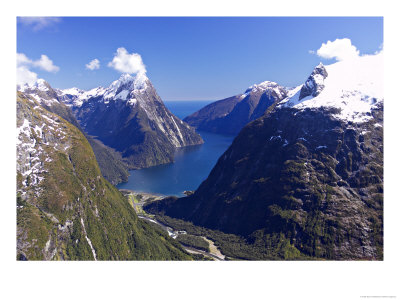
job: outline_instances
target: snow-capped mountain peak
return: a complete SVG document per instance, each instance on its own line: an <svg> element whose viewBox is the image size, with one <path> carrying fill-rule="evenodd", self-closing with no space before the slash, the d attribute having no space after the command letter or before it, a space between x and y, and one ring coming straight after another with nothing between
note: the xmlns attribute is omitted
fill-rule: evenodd
<svg viewBox="0 0 400 300"><path fill-rule="evenodd" d="M59 90L62 95L69 95L76 96L81 94L85 92L85 91L75 87L71 88L62 90Z"/></svg>
<svg viewBox="0 0 400 300"><path fill-rule="evenodd" d="M17 91L19 91L31 96L36 99L39 103L45 105L50 106L53 104L58 102L57 96L58 96L56 91L43 79L37 79L35 82L30 84L26 83L22 85L17 85Z"/></svg>
<svg viewBox="0 0 400 300"><path fill-rule="evenodd" d="M121 75L119 79L111 83L111 84L106 90L104 94L104 99L107 101L111 99L115 99L128 100L134 98L134 92L140 92L144 90L149 86L150 82L145 73L139 73L134 76L126 73Z"/></svg>
<svg viewBox="0 0 400 300"><path fill-rule="evenodd" d="M314 97L315 97L321 93L325 86L324 85L324 81L328 75L328 74L325 67L321 62L317 67L315 67L313 71L301 89L299 99L300 100L305 97L312 95Z"/></svg>
<svg viewBox="0 0 400 300"><path fill-rule="evenodd" d="M81 90L77 88L72 88L59 91L59 94L67 97L63 101L68 105L75 107L81 107L84 102L91 98L101 97L105 104L113 100L120 100L127 101L128 104L133 105L136 103L136 98L135 94L144 92L147 88L151 86L151 83L145 73L139 73L135 75L131 75L127 73L124 73L116 80L111 83L107 88L99 87L86 91Z"/></svg>
<svg viewBox="0 0 400 300"><path fill-rule="evenodd" d="M130 90L139 90L144 89L147 87L147 83L149 80L146 75L145 73L139 73L135 75L131 75L127 73L125 73L121 75L119 79L111 83L109 87L110 90L115 90L121 88L119 87L124 87Z"/></svg>
<svg viewBox="0 0 400 300"><path fill-rule="evenodd" d="M281 106L293 107L298 109L326 107L327 108L337 108L338 113L334 115L337 118L358 123L367 121L372 118L370 114L371 110L383 102L384 97L383 88L383 51L375 55L367 55L348 60L344 60L327 66L318 65L305 83L288 92L288 97L281 101ZM305 95L304 91L308 91Z"/></svg>
<svg viewBox="0 0 400 300"><path fill-rule="evenodd" d="M269 88L274 88L279 85L275 82L269 81L265 81L258 84L254 84L247 88L244 93L246 94L247 93L254 92L258 91L263 90L263 91Z"/></svg>
<svg viewBox="0 0 400 300"><path fill-rule="evenodd" d="M270 94L273 94L279 98L282 98L286 96L286 90L281 86L275 82L271 81L265 81L258 84L254 84L245 90L245 91L242 95L243 98L247 96L252 93L262 93L266 92Z"/></svg>
<svg viewBox="0 0 400 300"><path fill-rule="evenodd" d="M50 87L48 83L43 79L39 79L34 83L35 87L42 91L46 91L49 90Z"/></svg>
<svg viewBox="0 0 400 300"><path fill-rule="evenodd" d="M17 90L23 92L24 92L28 90L38 90L44 92L46 92L50 90L50 86L45 80L40 78L41 79L37 79L34 83L30 84L26 83L22 85L17 85Z"/></svg>

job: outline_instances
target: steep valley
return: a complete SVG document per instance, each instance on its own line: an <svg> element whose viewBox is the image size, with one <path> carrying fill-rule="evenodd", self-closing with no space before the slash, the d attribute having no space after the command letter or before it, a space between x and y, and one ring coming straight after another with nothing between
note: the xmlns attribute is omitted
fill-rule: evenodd
<svg viewBox="0 0 400 300"><path fill-rule="evenodd" d="M215 166L196 190L188 192L186 197L169 197L140 206L142 212L154 214L158 222L189 233L181 243L205 244L197 237L208 237L230 259L276 259L383 260L383 57L380 53L326 66L319 64L301 86L289 89L269 81L251 87L243 94L212 103L185 119L194 126L208 131L238 134L230 146L219 158ZM17 101L18 156L17 161L17 241L19 259L98 259L106 260L137 259L191 259L178 242L150 224L138 219L132 206L104 177L114 184L127 180L127 169L139 169L171 163L182 148L202 144L203 140L193 128L173 115L165 106L145 74L134 76L124 74L107 88L97 88L87 92L75 89L54 90L43 79L34 86L22 88ZM172 189L179 176L167 174L171 180L162 182L169 194L181 195L184 188ZM184 162L186 169L196 173L195 163ZM147 169L151 179L158 169ZM214 153L223 153L213 147ZM190 161L197 157L188 155ZM195 153L192 147L187 153Z"/></svg>

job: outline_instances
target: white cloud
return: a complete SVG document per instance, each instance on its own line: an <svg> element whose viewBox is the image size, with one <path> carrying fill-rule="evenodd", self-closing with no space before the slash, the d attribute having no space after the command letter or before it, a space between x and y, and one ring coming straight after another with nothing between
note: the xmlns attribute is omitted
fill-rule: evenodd
<svg viewBox="0 0 400 300"><path fill-rule="evenodd" d="M18 22L26 26L31 26L34 31L38 31L44 28L53 26L61 21L61 19L56 17L18 17Z"/></svg>
<svg viewBox="0 0 400 300"><path fill-rule="evenodd" d="M331 59L333 58L339 61L345 60L357 57L359 56L360 52L353 44L352 46L351 40L347 38L337 39L334 41L327 41L327 43L322 43L321 47L316 51L316 54L321 57L327 59ZM315 53L314 51L310 50L309 53Z"/></svg>
<svg viewBox="0 0 400 300"><path fill-rule="evenodd" d="M31 71L26 67L24 66L19 66L21 67L17 67L17 83L18 85L22 85L26 83L31 84L35 83L37 80L37 74Z"/></svg>
<svg viewBox="0 0 400 300"><path fill-rule="evenodd" d="M99 69L100 67L100 61L97 59L92 59L94 60L90 61L90 63L85 65L87 69L92 70Z"/></svg>
<svg viewBox="0 0 400 300"><path fill-rule="evenodd" d="M118 71L123 73L138 74L146 74L146 68L141 58L140 54L135 53L129 54L125 48L121 47L122 48L118 48L112 61L108 63L108 66L113 68Z"/></svg>
<svg viewBox="0 0 400 300"><path fill-rule="evenodd" d="M59 71L59 67L54 65L52 60L51 60L45 55L41 55L40 59L34 61L29 58L23 53L17 53L17 84L21 85L25 83L32 84L38 79L38 75L34 72L29 69L32 68L38 68L46 71L55 73L55 72Z"/></svg>
<svg viewBox="0 0 400 300"><path fill-rule="evenodd" d="M37 67L44 70L48 72L52 72L54 73L59 71L59 67L54 65L52 60L51 60L45 55L41 55L41 58L38 60L33 62L33 66Z"/></svg>
<svg viewBox="0 0 400 300"><path fill-rule="evenodd" d="M25 54L21 53L17 53L17 66L25 65L30 64L32 63L32 59L31 61Z"/></svg>

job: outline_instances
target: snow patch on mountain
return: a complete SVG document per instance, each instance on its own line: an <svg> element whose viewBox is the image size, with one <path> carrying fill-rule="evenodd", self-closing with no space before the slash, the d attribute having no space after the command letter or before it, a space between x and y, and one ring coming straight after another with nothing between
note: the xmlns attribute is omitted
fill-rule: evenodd
<svg viewBox="0 0 400 300"><path fill-rule="evenodd" d="M318 77L319 83L323 83L323 87L316 96L311 95L301 98L301 91L309 82L295 88L288 92L288 97L281 101L280 106L293 107L302 110L308 108L337 108L339 112L333 115L340 119L358 123L365 122L372 118L370 114L371 110L383 102L384 97L383 88L383 51L375 55L368 55L338 62L330 65L324 66L328 75L324 79ZM317 68L322 66L320 64Z"/></svg>
<svg viewBox="0 0 400 300"><path fill-rule="evenodd" d="M62 95L66 95L77 96L82 94L86 91L84 91L75 87L72 88L61 90L60 91Z"/></svg>
<svg viewBox="0 0 400 300"><path fill-rule="evenodd" d="M42 145L39 144L33 133L34 129L31 122L24 118L23 124L17 128L17 172L21 172L20 173L23 179L22 183L24 187L28 185L38 185L44 178L42 175L44 171L42 160L43 150ZM35 128L36 130L38 126L36 124Z"/></svg>
<svg viewBox="0 0 400 300"><path fill-rule="evenodd" d="M140 73L134 76L127 74L122 74L119 79L112 82L109 87L105 88L103 87L99 87L86 91L75 88L60 90L58 94L69 97L63 100L68 106L81 107L89 98L102 97L105 104L113 100L120 100L127 101L128 105L133 105L137 104L136 93L143 93L149 86L149 80L145 74Z"/></svg>
<svg viewBox="0 0 400 300"><path fill-rule="evenodd" d="M243 99L252 93L261 93L266 92L270 94L275 93L280 99L283 95L284 97L284 92L285 92L280 85L275 82L269 81L265 81L258 84L254 84L245 90L245 91L242 95Z"/></svg>
<svg viewBox="0 0 400 300"><path fill-rule="evenodd" d="M53 90L47 82L43 79L39 79L35 82L30 84L26 83L22 85L17 85L17 91L20 91L32 97L40 104L41 104L45 105L49 107L53 104L58 102L56 91Z"/></svg>
<svg viewBox="0 0 400 300"><path fill-rule="evenodd" d="M173 123L174 124L180 138L183 144L184 139L182 134L180 130L178 125L176 123L173 116L171 114L170 117ZM178 140L178 143L174 143L175 145L175 146L179 147L181 144ZM177 139L175 134L173 135L172 136L176 139Z"/></svg>
<svg viewBox="0 0 400 300"><path fill-rule="evenodd" d="M43 79L38 79L37 81L31 84L27 83L26 83L22 85L17 85L17 89L22 92L26 92L27 90L31 90L36 89L40 91L45 92L49 91L49 84Z"/></svg>
<svg viewBox="0 0 400 300"><path fill-rule="evenodd" d="M36 104L37 109L33 110L26 114L24 118L19 118L17 122L17 171L22 177L22 189L18 191L25 195L28 187L34 191L37 195L41 192L40 185L41 181L45 178L45 174L49 171L46 168L46 163L53 161L50 154L54 150L64 152L71 146L64 129L59 123L58 117L50 113L32 100L28 98L29 102L34 102L32 106Z"/></svg>
<svg viewBox="0 0 400 300"><path fill-rule="evenodd" d="M123 74L120 78L112 83L105 91L103 95L105 102L112 100L120 99L125 101L130 99L135 98L135 92L140 92L148 88L148 79L145 74L138 74L135 76L128 74ZM135 101L128 102L134 104Z"/></svg>

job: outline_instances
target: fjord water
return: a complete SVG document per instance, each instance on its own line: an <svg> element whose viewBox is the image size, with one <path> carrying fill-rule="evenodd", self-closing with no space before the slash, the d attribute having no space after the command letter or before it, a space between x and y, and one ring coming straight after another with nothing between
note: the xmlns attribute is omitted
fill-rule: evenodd
<svg viewBox="0 0 400 300"><path fill-rule="evenodd" d="M234 136L229 136L198 131L205 143L201 145L188 147L177 149L175 155L175 162L171 164L167 164L139 170L131 170L128 182L119 184L116 188L134 190L140 192L145 192L166 195L184 196L183 191L188 190L195 190L207 177L219 158L230 145L232 143ZM171 112L181 119L189 115L213 101L165 101L164 103Z"/></svg>

